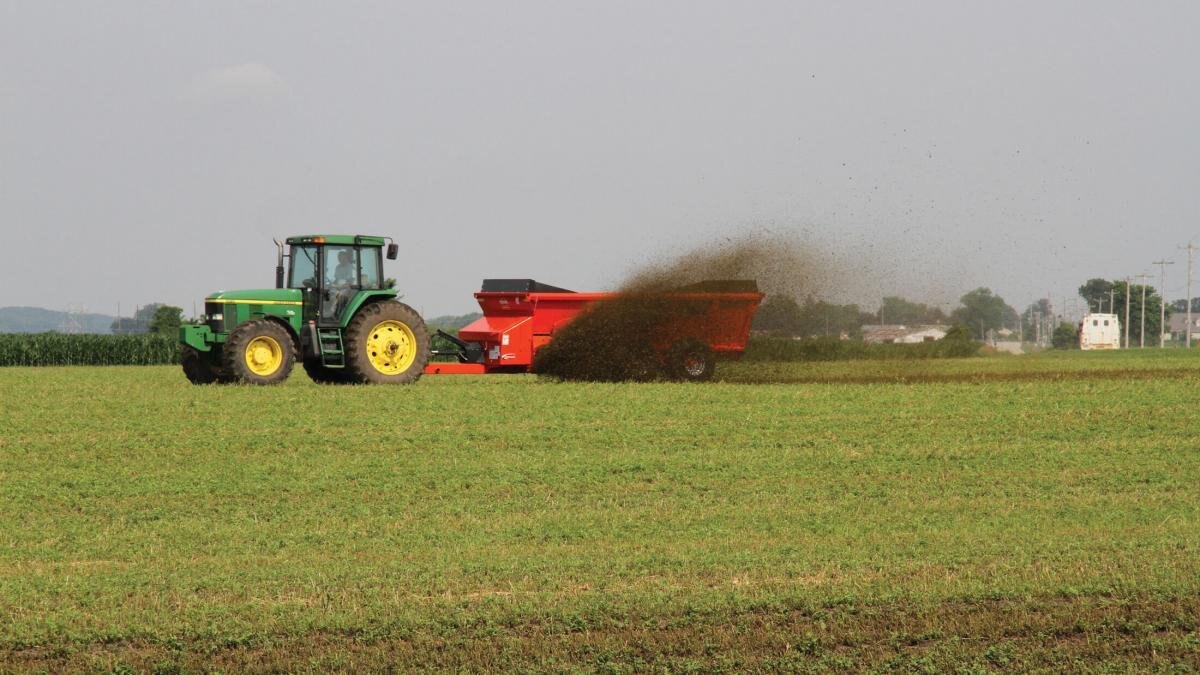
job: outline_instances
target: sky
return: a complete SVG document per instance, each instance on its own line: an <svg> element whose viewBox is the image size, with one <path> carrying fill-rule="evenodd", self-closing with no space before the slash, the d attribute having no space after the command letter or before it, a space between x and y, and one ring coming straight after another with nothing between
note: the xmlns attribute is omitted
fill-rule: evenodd
<svg viewBox="0 0 1200 675"><path fill-rule="evenodd" d="M476 310L472 295L483 277L526 277L577 290L612 289L637 268L745 232L802 237L828 256L847 283L812 291L823 298L878 306L880 296L898 294L951 308L965 291L986 285L1019 309L1046 295L1059 307L1090 277L1160 276L1152 261L1167 259L1167 297L1184 296L1188 240L1200 241L1200 40L1200 4L1192 2L642 2L376 3L342 2L54 2L6 0L0 10L0 304L113 313L155 301L199 309L207 292L274 285L274 237L308 233L357 233L393 236L402 252L387 268L409 303L428 316Z"/></svg>

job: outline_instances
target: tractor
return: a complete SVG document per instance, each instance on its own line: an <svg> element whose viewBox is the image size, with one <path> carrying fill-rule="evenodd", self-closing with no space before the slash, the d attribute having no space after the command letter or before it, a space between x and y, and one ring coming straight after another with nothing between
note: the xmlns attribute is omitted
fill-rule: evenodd
<svg viewBox="0 0 1200 675"><path fill-rule="evenodd" d="M420 378L430 357L430 337L421 315L397 299L397 292L385 283L382 260L384 247L389 261L397 258L398 246L386 237L354 235L305 235L286 238L286 242L275 241L278 250L275 289L222 291L205 298L205 314L198 323L184 324L180 330L182 368L189 381L196 384L222 383L275 384L286 380L298 359L311 379L322 384L378 383L383 384L409 384Z"/></svg>

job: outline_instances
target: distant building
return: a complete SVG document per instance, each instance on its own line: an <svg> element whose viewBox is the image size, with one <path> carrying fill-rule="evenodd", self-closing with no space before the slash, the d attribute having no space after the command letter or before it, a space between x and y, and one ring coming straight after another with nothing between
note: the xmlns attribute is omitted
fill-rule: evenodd
<svg viewBox="0 0 1200 675"><path fill-rule="evenodd" d="M1182 342L1186 340L1185 329L1187 322L1187 317L1186 313L1177 313L1171 315L1168 320L1169 339ZM1191 334L1193 342L1200 338L1200 314L1193 313Z"/></svg>
<svg viewBox="0 0 1200 675"><path fill-rule="evenodd" d="M1022 342L1018 340L1006 340L1002 341L996 341L992 343L992 347L998 351L1018 355L1024 354L1024 346Z"/></svg>
<svg viewBox="0 0 1200 675"><path fill-rule="evenodd" d="M936 341L945 337L951 327L940 325L927 325L910 327L903 325L863 325L861 329L863 342L878 344L887 343L896 343L907 344Z"/></svg>
<svg viewBox="0 0 1200 675"><path fill-rule="evenodd" d="M1081 350L1110 349L1120 349L1121 329L1117 314L1109 314L1093 313L1084 316L1081 322L1079 332L1079 345Z"/></svg>

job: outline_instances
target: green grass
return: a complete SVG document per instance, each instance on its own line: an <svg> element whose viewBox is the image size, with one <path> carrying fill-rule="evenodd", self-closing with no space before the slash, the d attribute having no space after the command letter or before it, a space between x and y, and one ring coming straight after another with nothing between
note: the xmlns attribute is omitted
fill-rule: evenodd
<svg viewBox="0 0 1200 675"><path fill-rule="evenodd" d="M727 366L719 372L721 381L747 383L883 383L1028 381L1040 383L1068 379L1111 379L1132 380L1200 377L1200 353L1181 349L1149 350L1142 351L1046 351L1020 356L996 354L986 358L960 358L917 360L830 361L800 363L761 363L749 361Z"/></svg>
<svg viewBox="0 0 1200 675"><path fill-rule="evenodd" d="M1200 400L1200 353L1148 351L1113 354L1057 354L936 361L721 365L716 384L560 385L525 376L427 377L413 387L317 387L298 372L281 388L193 387L173 367L0 368L0 657L8 669L85 670L134 668L150 670L573 669L602 671L796 669L1138 670L1200 668L1200 456L1195 431Z"/></svg>

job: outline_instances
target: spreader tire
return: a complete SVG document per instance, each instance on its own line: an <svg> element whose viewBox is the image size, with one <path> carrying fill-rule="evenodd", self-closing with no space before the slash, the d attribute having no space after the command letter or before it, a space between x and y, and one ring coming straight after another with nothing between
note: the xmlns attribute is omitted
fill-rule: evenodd
<svg viewBox="0 0 1200 675"><path fill-rule="evenodd" d="M669 376L674 380L699 382L711 380L715 370L715 359L713 354L706 344L694 339L679 341L668 353L666 357L666 369Z"/></svg>
<svg viewBox="0 0 1200 675"><path fill-rule="evenodd" d="M346 368L330 368L323 365L318 358L305 360L302 365L304 370L313 381L318 384L350 384L356 382Z"/></svg>
<svg viewBox="0 0 1200 675"><path fill-rule="evenodd" d="M220 374L219 370L213 366L207 358L194 348L188 345L182 345L180 349L182 370L191 384L211 384L218 381Z"/></svg>
<svg viewBox="0 0 1200 675"><path fill-rule="evenodd" d="M261 385L277 384L287 379L295 363L295 346L291 334L281 326L268 319L246 321L231 332L223 350L223 369L230 381Z"/></svg>
<svg viewBox="0 0 1200 675"><path fill-rule="evenodd" d="M420 378L430 357L430 336L423 320L417 312L405 304L395 301L384 301L367 305L359 310L345 330L346 368L354 381L366 383L389 384L409 384Z"/></svg>

